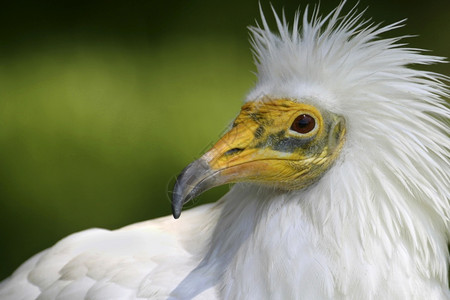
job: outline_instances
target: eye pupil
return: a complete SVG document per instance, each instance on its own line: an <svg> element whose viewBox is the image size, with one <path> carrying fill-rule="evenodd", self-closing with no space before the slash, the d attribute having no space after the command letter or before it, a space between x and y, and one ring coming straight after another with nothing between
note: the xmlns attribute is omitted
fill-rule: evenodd
<svg viewBox="0 0 450 300"><path fill-rule="evenodd" d="M308 132L312 131L315 127L315 119L311 116L307 114L301 114L296 118L292 124L290 129L302 134L308 133Z"/></svg>

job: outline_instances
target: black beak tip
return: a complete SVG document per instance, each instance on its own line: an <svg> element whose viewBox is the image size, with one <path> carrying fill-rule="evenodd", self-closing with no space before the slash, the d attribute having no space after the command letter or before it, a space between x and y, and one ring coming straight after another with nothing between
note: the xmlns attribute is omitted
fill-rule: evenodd
<svg viewBox="0 0 450 300"><path fill-rule="evenodd" d="M174 218L174 219L178 219L180 217L181 213L181 209L177 209L173 204L172 206L172 214Z"/></svg>
<svg viewBox="0 0 450 300"><path fill-rule="evenodd" d="M216 180L214 176L215 173L211 170L209 166L203 159L200 159L195 161L186 167L177 178L173 189L172 200L172 214L175 219L179 218L183 209L183 205L210 188L216 186Z"/></svg>
<svg viewBox="0 0 450 300"><path fill-rule="evenodd" d="M183 205L182 196L178 193L174 192L173 194L172 201L172 214L175 219L177 219L180 217Z"/></svg>

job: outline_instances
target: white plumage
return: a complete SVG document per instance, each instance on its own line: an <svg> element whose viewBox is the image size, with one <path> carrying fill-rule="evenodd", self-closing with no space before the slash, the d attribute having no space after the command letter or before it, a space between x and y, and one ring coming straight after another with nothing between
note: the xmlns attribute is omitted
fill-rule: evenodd
<svg viewBox="0 0 450 300"><path fill-rule="evenodd" d="M449 299L448 276L449 255L447 246L450 236L450 207L449 192L450 172L448 126L445 122L450 115L443 98L449 96L443 75L413 69L409 66L441 62L442 58L422 54L420 50L406 48L395 39L378 39L379 34L400 27L399 23L382 27L369 25L353 10L342 19L341 6L322 19L315 10L310 21L306 11L300 30L298 14L289 30L286 20L277 18L278 34L270 32L263 15L261 27L252 28L252 40L258 68L258 82L247 98L247 102L267 98L280 99L285 98L314 105L345 117L347 130L345 144L336 162L317 182L302 190L284 190L259 184L237 183L219 202L185 211L179 221L168 217L132 225L115 231L92 229L72 235L27 261L9 278L0 284L0 299L280 299Z"/></svg>

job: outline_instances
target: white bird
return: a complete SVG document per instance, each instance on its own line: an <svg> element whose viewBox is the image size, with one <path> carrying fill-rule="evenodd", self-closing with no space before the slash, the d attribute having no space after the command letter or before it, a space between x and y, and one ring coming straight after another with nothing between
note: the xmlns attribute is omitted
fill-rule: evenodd
<svg viewBox="0 0 450 300"><path fill-rule="evenodd" d="M322 19L315 10L310 18L306 10L301 27L298 13L291 27L275 15L279 33L271 33L262 14L262 26L251 28L253 48L256 58L258 80L229 131L202 157L188 166L179 177L174 191L173 210L176 219L180 216L182 205L206 189L225 183L236 183L219 202L187 210L179 220L167 217L132 225L115 231L93 229L74 234L31 258L0 285L0 299L391 299L450 299L448 279L450 224L449 176L450 172L448 126L449 111L443 99L449 95L445 76L409 67L442 62L442 58L428 55L399 43L400 38L380 39L379 35L403 25L374 26L362 20L362 15L353 10L342 18L343 3Z"/></svg>

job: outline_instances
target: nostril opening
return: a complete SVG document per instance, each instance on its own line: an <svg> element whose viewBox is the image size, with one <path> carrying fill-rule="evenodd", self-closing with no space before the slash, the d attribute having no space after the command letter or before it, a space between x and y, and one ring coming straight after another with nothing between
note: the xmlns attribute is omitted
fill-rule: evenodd
<svg viewBox="0 0 450 300"><path fill-rule="evenodd" d="M231 155L239 153L243 151L245 149L239 148L234 148L232 149L231 149L224 153L224 155Z"/></svg>

